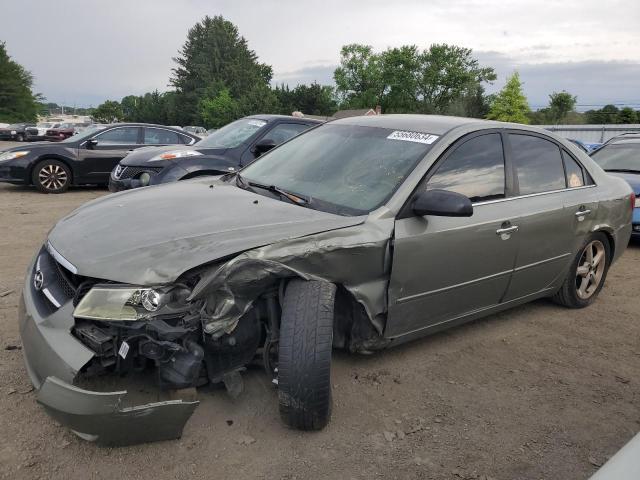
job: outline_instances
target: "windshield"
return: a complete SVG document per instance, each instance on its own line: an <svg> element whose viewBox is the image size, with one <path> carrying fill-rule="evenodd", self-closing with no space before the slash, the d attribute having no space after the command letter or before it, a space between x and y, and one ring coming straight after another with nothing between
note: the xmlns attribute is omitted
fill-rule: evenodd
<svg viewBox="0 0 640 480"><path fill-rule="evenodd" d="M339 212L356 215L368 213L386 202L431 147L431 143L438 137L432 135L379 128L348 125L333 125L329 124L312 130L280 146L241 171L243 181L281 188L295 194L303 195L310 199L312 209L314 200L339 207Z"/></svg>
<svg viewBox="0 0 640 480"><path fill-rule="evenodd" d="M250 119L244 118L231 123L217 130L197 144L199 147L214 148L235 148L241 144L265 126L267 122L263 120L255 119Z"/></svg>
<svg viewBox="0 0 640 480"><path fill-rule="evenodd" d="M51 128L53 125L53 123L40 123L36 125L38 126L36 127L41 128Z"/></svg>
<svg viewBox="0 0 640 480"><path fill-rule="evenodd" d="M593 153L592 158L599 166L605 170L623 170L640 171L640 143L630 143L624 144L615 144L607 145Z"/></svg>
<svg viewBox="0 0 640 480"><path fill-rule="evenodd" d="M91 126L86 128L82 130L82 132L67 138L61 141L60 143L69 143L73 142L82 141L92 136L99 131L107 126Z"/></svg>
<svg viewBox="0 0 640 480"><path fill-rule="evenodd" d="M4 128L13 129L18 129L22 128L25 124L11 124Z"/></svg>

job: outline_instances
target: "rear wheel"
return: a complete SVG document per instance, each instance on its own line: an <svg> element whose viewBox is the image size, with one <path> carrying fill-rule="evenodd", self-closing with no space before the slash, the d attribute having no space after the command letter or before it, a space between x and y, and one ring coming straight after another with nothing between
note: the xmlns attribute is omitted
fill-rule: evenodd
<svg viewBox="0 0 640 480"><path fill-rule="evenodd" d="M32 181L38 190L44 193L64 193L68 188L71 181L71 173L68 167L61 161L53 159L48 159L42 161L36 165L32 173Z"/></svg>
<svg viewBox="0 0 640 480"><path fill-rule="evenodd" d="M597 232L590 235L574 259L568 274L561 288L553 298L555 302L570 308L584 308L593 302L603 287L609 267L611 254L609 241L605 234Z"/></svg>
<svg viewBox="0 0 640 480"><path fill-rule="evenodd" d="M334 284L320 281L307 281L296 279L289 282L283 300L279 342L278 369L279 408L282 420L291 427L303 430L320 430L328 423L331 413L331 386L330 375L333 329L334 305L336 288Z"/></svg>

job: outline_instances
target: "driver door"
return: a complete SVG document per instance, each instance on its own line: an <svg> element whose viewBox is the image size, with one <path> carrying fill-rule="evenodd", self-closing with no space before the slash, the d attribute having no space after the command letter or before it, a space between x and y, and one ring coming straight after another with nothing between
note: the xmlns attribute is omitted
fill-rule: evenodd
<svg viewBox="0 0 640 480"><path fill-rule="evenodd" d="M94 143L90 139L80 147L78 152L80 161L79 172L83 179L82 181L88 183L108 183L110 173L119 162L123 158L131 151L142 146L142 127L130 126L123 126L106 130L93 137Z"/></svg>
<svg viewBox="0 0 640 480"><path fill-rule="evenodd" d="M463 194L472 200L474 209L472 217L419 216L409 213L396 218L392 268L389 289L389 307L385 336L391 338L409 334L419 335L420 331L438 326L457 319L463 321L465 316L499 304L506 293L513 270L518 246L518 234L511 222L515 215L504 200L510 191L510 167L506 166L501 133L484 131L464 138L445 153L436 166L433 174L428 175L416 192L426 189L444 189Z"/></svg>

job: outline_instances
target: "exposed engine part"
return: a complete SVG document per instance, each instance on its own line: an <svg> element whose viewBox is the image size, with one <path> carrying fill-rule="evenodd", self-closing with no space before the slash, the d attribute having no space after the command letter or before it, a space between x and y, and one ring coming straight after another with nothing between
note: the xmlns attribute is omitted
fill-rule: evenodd
<svg viewBox="0 0 640 480"><path fill-rule="evenodd" d="M176 353L167 361L159 363L161 386L166 386L170 388L186 388L194 386L198 380L204 357L204 350L199 344L192 340L186 340L184 346L185 348Z"/></svg>

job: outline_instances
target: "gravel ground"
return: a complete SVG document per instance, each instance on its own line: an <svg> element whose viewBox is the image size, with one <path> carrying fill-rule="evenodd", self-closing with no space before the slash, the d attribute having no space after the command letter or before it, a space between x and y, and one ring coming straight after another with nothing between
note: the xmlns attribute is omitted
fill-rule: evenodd
<svg viewBox="0 0 640 480"><path fill-rule="evenodd" d="M42 195L29 188L0 185L0 296L0 316L0 478L62 478L66 480L102 478L178 479L197 478L317 478L524 479L585 479L639 430L640 381L636 375L640 367L638 274L640 246L631 246L610 272L607 283L597 302L586 310L572 311L541 300L368 358L335 352L333 374L334 406L332 423L320 433L303 433L286 429L278 419L276 394L265 375L256 370L246 374L246 393L233 402L221 389L200 393L201 404L188 422L181 440L121 448L100 448L79 439L49 418L37 404L23 365L16 311L26 266L56 220L83 203L107 193L104 189L73 189L65 195Z"/></svg>

